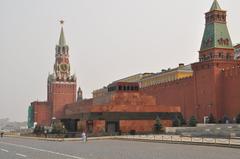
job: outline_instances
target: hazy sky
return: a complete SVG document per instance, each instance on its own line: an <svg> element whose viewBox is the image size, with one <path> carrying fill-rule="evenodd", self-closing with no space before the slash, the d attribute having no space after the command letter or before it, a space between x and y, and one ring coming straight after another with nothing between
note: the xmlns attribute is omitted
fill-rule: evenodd
<svg viewBox="0 0 240 159"><path fill-rule="evenodd" d="M204 28L204 13L210 9L213 0L97 0L0 0L0 66L1 70L0 83L0 118L8 117L12 120L23 121L27 119L27 108L33 100L46 101L47 89L47 81L48 73L53 71L53 66L55 58L55 46L59 39L60 27L59 20L64 19L65 21L64 29L67 42L70 48L70 59L72 71L77 77L77 83L81 86L85 98L91 97L92 90L96 89L108 84L113 81L127 76L143 72L158 72L162 69L171 67L175 67L182 62L186 64L192 63L198 61L198 53ZM228 11L228 26L233 43L240 42L240 0L219 0L220 6L224 9Z"/></svg>

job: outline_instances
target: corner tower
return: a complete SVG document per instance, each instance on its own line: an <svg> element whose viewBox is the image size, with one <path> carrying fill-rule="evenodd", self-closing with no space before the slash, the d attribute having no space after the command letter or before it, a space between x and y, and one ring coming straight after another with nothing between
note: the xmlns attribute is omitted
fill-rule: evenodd
<svg viewBox="0 0 240 159"><path fill-rule="evenodd" d="M234 60L234 48L233 48L231 39L228 31L226 19L226 11L221 9L221 8L217 0L214 0L209 12L205 13L205 29L204 34L202 40L201 47L199 53L199 60L200 62L212 60Z"/></svg>
<svg viewBox="0 0 240 159"><path fill-rule="evenodd" d="M228 31L226 17L226 11L221 9L219 4L217 0L214 0L209 12L208 11L205 15L206 24L199 53L199 62L192 64L194 84L194 100L195 114L199 121L203 121L203 119L211 114L218 120L222 119L226 112L225 113L224 97L225 99L224 84L224 80L223 71L226 69L238 66L238 62L234 60L234 50L229 32Z"/></svg>
<svg viewBox="0 0 240 159"><path fill-rule="evenodd" d="M70 71L69 52L69 48L67 44L65 39L63 27L64 21L60 21L61 25L61 30L60 35L59 42L56 46L55 52L55 56L54 73L49 75L48 80L48 103L51 105L52 109L52 118L60 119L64 113L64 105L76 102L76 79L75 75L71 75Z"/></svg>

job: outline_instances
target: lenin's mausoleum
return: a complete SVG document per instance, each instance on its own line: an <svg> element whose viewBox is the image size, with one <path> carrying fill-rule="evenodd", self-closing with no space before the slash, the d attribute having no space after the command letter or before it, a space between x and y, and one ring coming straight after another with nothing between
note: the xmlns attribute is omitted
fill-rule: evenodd
<svg viewBox="0 0 240 159"><path fill-rule="evenodd" d="M179 64L178 68L163 70L158 73L141 73L115 81L103 88L93 91L93 97L89 99L83 99L80 87L77 90L76 77L70 73L69 48L65 40L63 28L62 26L58 45L56 47L54 72L48 76L47 97L47 101L42 102L38 101L32 102L29 108L29 126L33 126L33 123L46 126L50 126L53 120L61 121L69 131L78 131L83 129L89 132L96 133L103 131L108 132L128 132L132 130L139 132L149 132L153 130L153 126L159 116L161 123L165 126L171 126L174 119L182 114L187 122L191 116L195 116L198 122L203 122L206 117L212 114L217 121L227 118L230 122L234 122L235 118L240 112L240 50L240 45L233 46L227 27L226 11L221 9L217 1L215 0L210 9L205 15L206 22L199 53L199 61L189 65Z"/></svg>

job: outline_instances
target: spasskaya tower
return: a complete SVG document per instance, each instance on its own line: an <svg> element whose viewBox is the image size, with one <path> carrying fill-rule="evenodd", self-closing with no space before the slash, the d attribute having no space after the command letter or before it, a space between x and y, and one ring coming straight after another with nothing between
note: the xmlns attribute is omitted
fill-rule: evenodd
<svg viewBox="0 0 240 159"><path fill-rule="evenodd" d="M75 75L71 75L70 69L69 54L69 48L67 44L65 39L63 27L64 21L60 21L61 25L61 30L60 35L59 42L56 46L55 53L55 57L54 72L48 76L48 102L51 106L52 111L51 117L55 119L60 119L61 117L64 113L64 105L76 102L76 79Z"/></svg>

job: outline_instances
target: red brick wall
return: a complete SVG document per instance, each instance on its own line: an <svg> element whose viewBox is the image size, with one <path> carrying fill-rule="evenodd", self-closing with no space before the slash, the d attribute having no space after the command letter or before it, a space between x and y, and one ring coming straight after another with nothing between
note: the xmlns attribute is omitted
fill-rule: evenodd
<svg viewBox="0 0 240 159"><path fill-rule="evenodd" d="M234 61L208 61L210 62L206 62L196 63L192 65L194 72L194 84L195 104L193 105L196 105L198 109L197 110L198 117L203 121L203 116L208 116L211 112L217 120L221 119L224 115L224 100L229 97L228 94L224 94L224 87L225 87L223 70L230 67L230 68L238 64L238 62ZM232 89L236 89L235 88L232 84ZM229 111L231 111L231 108L228 108Z"/></svg>
<svg viewBox="0 0 240 159"><path fill-rule="evenodd" d="M76 102L76 83L74 82L70 83L66 82L67 83L61 82L63 83L54 83L54 82L50 84L50 88L49 95L47 96L52 97L49 99L52 106L52 116L58 118L56 119L60 119L64 114L64 108L66 104L68 104Z"/></svg>
<svg viewBox="0 0 240 159"><path fill-rule="evenodd" d="M211 112L215 118L220 119L227 113L232 117L236 115L236 111L239 111L239 98L240 98L238 89L240 81L238 77L230 79L225 79L223 72L223 69L237 67L240 63L239 61L209 61L207 62L202 62L191 64L194 71L193 77L179 80L162 84L156 85L142 89L142 91L146 93L151 95L156 96L158 105L171 106L181 106L181 111L185 118L188 119L193 115L197 117L200 122L203 122L203 116L208 116Z"/></svg>
<svg viewBox="0 0 240 159"><path fill-rule="evenodd" d="M217 103L217 99L221 99L222 98L217 98L217 87L218 81L217 77L219 76L219 69L211 63L202 63L204 62L200 63L193 64L194 74L193 79L194 77L194 95L195 99L194 104L197 109L196 110L196 115L199 120L203 122L203 116L208 116L211 112L216 118L217 114L217 110L216 108L217 106L220 111L221 103ZM218 92L219 90L221 94L221 92L219 89Z"/></svg>
<svg viewBox="0 0 240 159"><path fill-rule="evenodd" d="M224 106L223 108L224 114L232 119L238 114L240 113L240 69L239 67L235 67L224 71L224 92L223 90L224 96Z"/></svg>
<svg viewBox="0 0 240 159"><path fill-rule="evenodd" d="M120 120L120 130L124 133L128 133L132 130L135 130L137 132L152 132L154 127L154 124L157 122L154 120ZM172 125L172 121L170 120L161 120L161 124L165 127L173 126Z"/></svg>
<svg viewBox="0 0 240 159"><path fill-rule="evenodd" d="M48 127L51 123L51 107L46 103L48 102L33 102L32 105L33 105L34 113L34 122L37 122L38 125L48 125Z"/></svg>
<svg viewBox="0 0 240 159"><path fill-rule="evenodd" d="M65 115L68 115L79 114L79 112L89 112L93 105L93 100L92 98L90 99L85 99L79 102L75 103L67 104L65 108Z"/></svg>
<svg viewBox="0 0 240 159"><path fill-rule="evenodd" d="M155 96L158 105L171 106L180 106L181 110L181 111L186 118L190 118L191 115L194 115L195 111L193 108L194 102L194 98L193 93L194 89L193 84L193 78L185 78L187 79L183 79L167 83L156 85L149 87L143 88L142 91L147 94Z"/></svg>

